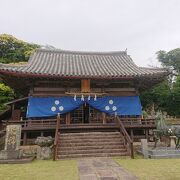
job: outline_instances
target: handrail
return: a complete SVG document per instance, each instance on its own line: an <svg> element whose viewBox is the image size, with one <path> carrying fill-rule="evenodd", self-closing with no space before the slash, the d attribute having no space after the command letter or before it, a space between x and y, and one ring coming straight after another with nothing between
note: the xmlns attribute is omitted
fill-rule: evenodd
<svg viewBox="0 0 180 180"><path fill-rule="evenodd" d="M60 133L59 131L60 125L60 116L58 113L57 117L56 126L55 134L54 145L53 144L54 150L53 159L55 162L57 155L57 151L58 137Z"/></svg>
<svg viewBox="0 0 180 180"><path fill-rule="evenodd" d="M126 146L127 146L129 151L130 151L131 158L135 159L134 158L134 155L133 142L130 137L125 128L122 122L118 116L116 116L117 121L119 125L119 129L121 134L122 134L124 138L124 142Z"/></svg>

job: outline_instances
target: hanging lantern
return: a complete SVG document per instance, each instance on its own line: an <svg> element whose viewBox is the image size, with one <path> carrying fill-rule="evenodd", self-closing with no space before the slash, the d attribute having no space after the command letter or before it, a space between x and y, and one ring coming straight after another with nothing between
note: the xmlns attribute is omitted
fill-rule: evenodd
<svg viewBox="0 0 180 180"><path fill-rule="evenodd" d="M95 93L94 101L98 100L97 99L97 97Z"/></svg>
<svg viewBox="0 0 180 180"><path fill-rule="evenodd" d="M90 98L90 94L88 97L88 101L89 101L91 97Z"/></svg>
<svg viewBox="0 0 180 180"><path fill-rule="evenodd" d="M76 93L74 96L74 101L76 101Z"/></svg>
<svg viewBox="0 0 180 180"><path fill-rule="evenodd" d="M84 95L81 96L81 101L84 101Z"/></svg>

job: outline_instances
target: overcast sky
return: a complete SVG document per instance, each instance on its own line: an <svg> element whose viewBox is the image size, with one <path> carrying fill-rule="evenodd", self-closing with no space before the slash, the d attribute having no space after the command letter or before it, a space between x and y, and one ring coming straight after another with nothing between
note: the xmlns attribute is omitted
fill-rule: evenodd
<svg viewBox="0 0 180 180"><path fill-rule="evenodd" d="M5 33L14 35L16 37L29 42L32 42L44 45L48 44L60 49L86 51L111 51L124 50L127 48L128 53L138 65L142 66L153 65L157 65L155 52L159 50L169 50L180 47L180 0L0 0L0 34Z"/></svg>

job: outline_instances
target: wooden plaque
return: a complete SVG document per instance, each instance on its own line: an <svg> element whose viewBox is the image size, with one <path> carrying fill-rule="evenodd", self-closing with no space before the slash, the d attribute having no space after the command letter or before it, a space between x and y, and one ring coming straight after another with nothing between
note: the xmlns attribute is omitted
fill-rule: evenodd
<svg viewBox="0 0 180 180"><path fill-rule="evenodd" d="M83 79L85 80L81 80L81 92L90 92L90 79Z"/></svg>

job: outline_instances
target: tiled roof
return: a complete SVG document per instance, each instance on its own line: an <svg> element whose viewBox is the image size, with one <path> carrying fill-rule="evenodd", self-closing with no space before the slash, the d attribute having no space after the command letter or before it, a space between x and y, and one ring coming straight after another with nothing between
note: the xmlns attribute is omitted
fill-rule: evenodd
<svg viewBox="0 0 180 180"><path fill-rule="evenodd" d="M145 68L139 67L134 63L129 55L127 55L126 51L114 52L84 52L57 50L52 50L38 49L31 57L27 65L19 66L0 65L0 72L8 73L9 72L25 74L30 75L41 75L63 77L69 77L92 78L113 78L128 77L132 77L151 76L159 74L164 75L168 73L166 69L160 68Z"/></svg>

